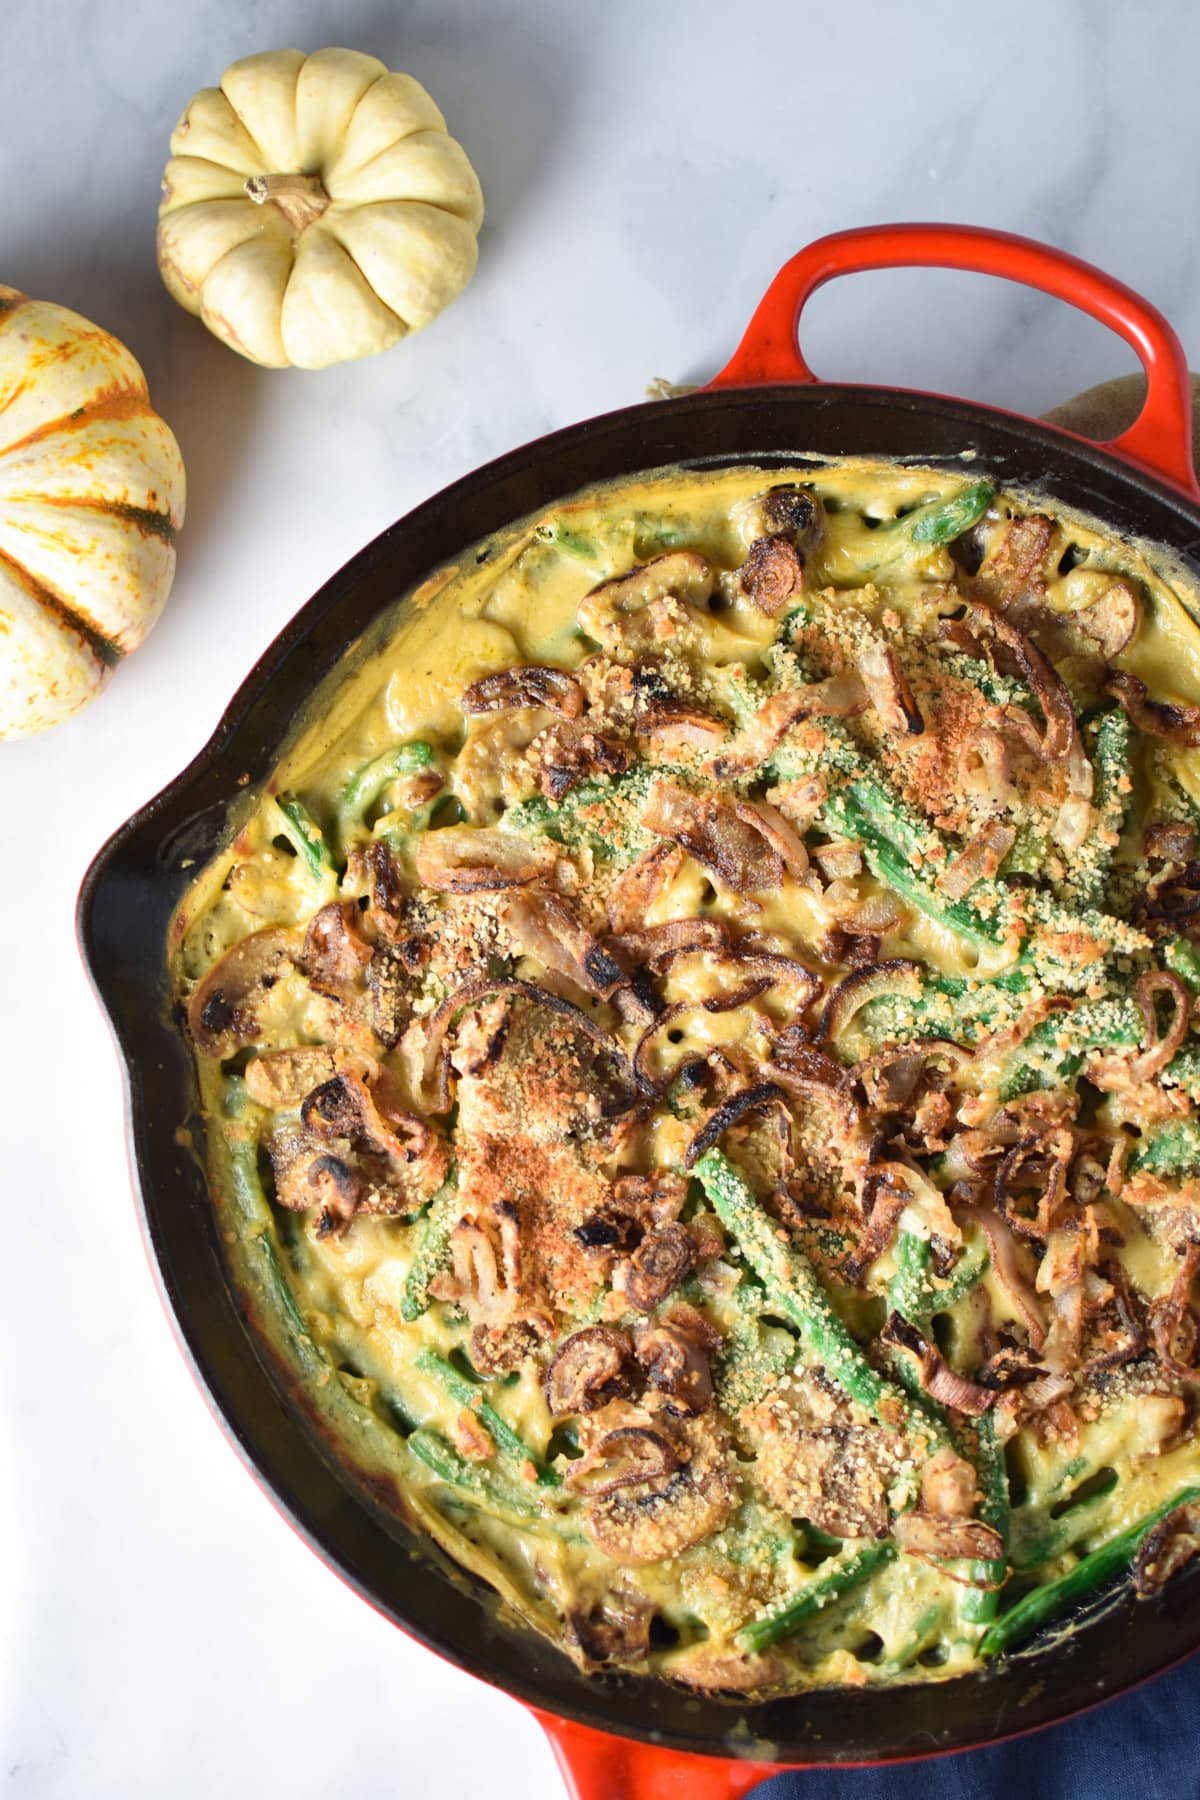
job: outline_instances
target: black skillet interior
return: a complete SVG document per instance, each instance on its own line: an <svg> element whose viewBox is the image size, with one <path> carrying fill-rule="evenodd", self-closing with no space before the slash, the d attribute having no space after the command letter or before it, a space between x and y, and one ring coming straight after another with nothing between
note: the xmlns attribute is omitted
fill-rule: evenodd
<svg viewBox="0 0 1200 1800"><path fill-rule="evenodd" d="M525 1701L589 1725L685 1750L729 1754L728 1734L738 1725L741 1750L788 1762L878 1761L969 1746L1066 1716L1161 1670L1200 1644L1197 1582L1185 1578L1152 1603L1127 1600L1048 1647L978 1676L902 1689L832 1690L751 1706L734 1706L632 1678L584 1677L542 1639L499 1615L490 1595L407 1533L371 1513L323 1456L261 1362L228 1288L201 1168L176 1142L179 1126L195 1123L193 1069L167 1003L164 950L171 913L197 866L219 848L239 775L263 781L317 682L380 613L437 567L483 537L590 484L672 464L783 463L805 454L860 454L936 463L974 451L971 470L1093 512L1118 532L1160 541L1200 574L1200 513L1186 501L1097 449L1030 421L957 402L890 390L822 386L725 390L611 413L519 449L450 487L389 528L325 585L269 648L238 692L206 750L104 846L85 879L78 909L84 959L115 1030L127 1073L131 1133L144 1229L182 1348L243 1458L311 1546L368 1600L431 1648Z"/></svg>

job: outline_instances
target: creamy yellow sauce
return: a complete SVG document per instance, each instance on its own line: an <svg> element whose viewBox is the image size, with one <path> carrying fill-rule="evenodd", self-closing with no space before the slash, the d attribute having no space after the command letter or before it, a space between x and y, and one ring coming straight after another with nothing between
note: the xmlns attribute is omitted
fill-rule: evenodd
<svg viewBox="0 0 1200 1800"><path fill-rule="evenodd" d="M565 1621L632 1595L658 1623L636 1668L719 1692L946 1678L977 1666L988 1618L971 1617L962 1573L902 1553L757 1656L738 1635L828 1571L828 1544L798 1525L754 1480L754 1437L733 1421L739 1499L717 1531L660 1562L623 1565L594 1543L569 1483L543 1487L524 1479L474 1490L458 1486L412 1451L413 1432L453 1437L459 1406L421 1357L463 1354L463 1308L442 1300L406 1317L406 1294L428 1219L356 1216L348 1229L318 1234L312 1217L273 1205L256 1186L252 1146L272 1125L271 1111L241 1090L247 1051L325 1043L325 1015L295 962L257 998L253 1032L233 1055L197 1055L214 1193L232 1266L257 1328L273 1342L323 1417L345 1467L393 1481L397 1506L533 1625L588 1661ZM806 550L803 593L902 642L945 605L951 584L971 585L948 544L906 536L904 514L953 500L976 475L850 461L814 468L666 473L578 498L475 547L408 598L329 683L226 850L200 876L178 912L172 939L176 983L185 999L248 934L282 926L299 937L319 908L366 892L342 867L347 843L314 867L286 808L297 796L330 840L355 773L402 743L428 744L443 782L437 803L455 802L467 825L497 830L530 796L524 752L548 723L540 709L462 714L462 692L488 675L531 663L579 673L597 651L579 625L580 606L598 586L677 548L697 552L727 576L720 610L689 606L673 647L704 675L702 703L719 711L742 679L768 692L780 624L731 579L749 551L741 513L765 488L794 483L818 496L824 511L824 535ZM1047 1552L1017 1577L1045 1582L1200 1478L1200 1448L1170 1402L1136 1390L1077 1410L1073 1431L1022 1422L1004 1448L1012 1489L1009 1559L1042 1538ZM1137 634L1116 660L1160 701L1200 704L1200 633L1150 554L1056 511L1056 544L1073 546L1075 566L1045 579L1043 607L1077 614L1119 579L1131 583L1142 605ZM688 855L646 906L644 925L699 916L786 943L831 987L840 976L828 953L829 889L786 873L771 892L727 890ZM681 958L662 988L667 1003L683 1006L670 1060L713 1052L764 1058L790 1014L786 995L773 988L729 1012L704 1009L720 984L710 958ZM880 935L878 956L917 959L932 976L981 980L1010 973L1019 955L1011 942L975 942L909 904ZM541 1386L545 1356L478 1389L546 1469L569 1475L571 1462ZM1196 752L1145 745L1138 790L1115 860L1134 866L1143 820L1200 800ZM939 1344L968 1374L978 1368L983 1314L992 1333L1024 1329L1007 1285L989 1265L974 1290L942 1313ZM352 844L390 843L410 891L421 838L438 824L405 775L386 784L352 833ZM1147 1306L1169 1294L1180 1257L1144 1213L1109 1191L1104 1204L1124 1240L1118 1259ZM800 1233L860 1343L880 1330L897 1264L894 1238L855 1293L823 1258L816 1234ZM737 1329L740 1257L731 1243L698 1289L712 1327L728 1339ZM639 1140L643 1162L680 1168L698 1116L664 1106ZM411 1055L373 1047L419 1114ZM867 866L851 877L857 905L887 895L888 882ZM962 1080L973 1089L1003 1082L1007 1049ZM858 1021L845 1038L847 1064L878 1047ZM988 1243L977 1223L962 1229L960 1255L984 1258ZM609 1295L574 1323L629 1319ZM931 1228L918 1194L900 1224L927 1238ZM1033 504L1006 494L992 499L991 521ZM797 1339L794 1364L806 1380L820 1360ZM578 853L575 880L598 880L588 852ZM432 1016L439 995L425 993L412 1028ZM746 1169L761 1171L752 1131L743 1152ZM546 971L527 953L519 973L536 981ZM1106 1131L1121 1127L1120 1106L1102 1115ZM691 1219L708 1204L693 1192Z"/></svg>

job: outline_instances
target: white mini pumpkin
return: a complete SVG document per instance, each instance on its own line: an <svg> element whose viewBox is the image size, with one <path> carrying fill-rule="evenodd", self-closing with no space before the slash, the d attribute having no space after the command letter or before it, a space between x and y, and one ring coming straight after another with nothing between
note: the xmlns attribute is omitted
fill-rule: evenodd
<svg viewBox="0 0 1200 1800"><path fill-rule="evenodd" d="M375 353L428 323L464 288L474 271L483 204L479 183L462 147L448 135L442 114L418 81L358 52L330 48L311 55L289 49L250 57L227 68L220 85L197 93L172 135L158 233L159 266L170 294L232 348L262 365L316 368Z"/></svg>
<svg viewBox="0 0 1200 1800"><path fill-rule="evenodd" d="M176 532L183 521L185 485L182 461L174 435L151 408L144 373L129 351L110 334L65 307L37 301L0 284L0 738L25 737L62 721L99 692L119 660L140 644L161 612L174 576Z"/></svg>

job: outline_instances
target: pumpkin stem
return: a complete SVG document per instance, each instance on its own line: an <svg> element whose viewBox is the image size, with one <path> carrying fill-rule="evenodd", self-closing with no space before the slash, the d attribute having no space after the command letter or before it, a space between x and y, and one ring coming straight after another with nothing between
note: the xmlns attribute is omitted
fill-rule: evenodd
<svg viewBox="0 0 1200 1800"><path fill-rule="evenodd" d="M257 205L273 202L295 231L300 232L319 219L330 204L330 198L318 177L298 174L253 175L244 182L244 192Z"/></svg>

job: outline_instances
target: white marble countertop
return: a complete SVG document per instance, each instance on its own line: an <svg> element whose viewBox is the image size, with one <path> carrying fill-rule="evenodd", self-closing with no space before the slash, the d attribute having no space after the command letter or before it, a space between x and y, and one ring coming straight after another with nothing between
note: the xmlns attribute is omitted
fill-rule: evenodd
<svg viewBox="0 0 1200 1800"><path fill-rule="evenodd" d="M414 0L402 7L306 0L178 0L170 7L111 0L18 0L6 10L0 88L0 280L93 316L136 352L186 457L190 491L175 588L161 625L95 706L53 734L0 750L0 801L8 874L0 897L5 1273L0 1323L0 1769L15 1800L205 1800L213 1794L310 1800L344 1791L547 1800L562 1790L540 1730L516 1704L442 1665L351 1596L286 1529L230 1453L176 1352L145 1265L128 1188L119 1069L73 948L72 907L83 868L110 831L193 756L256 654L328 574L397 515L482 461L546 430L638 399L651 376L701 380L726 358L775 268L806 240L837 227L908 217L981 222L1051 240L1118 274L1163 307L1200 363L1194 172L1200 164L1200 14L1183 0L1135 10L1114 0L1012 0L1002 11L945 0L845 5L620 0L592 8L535 0ZM191 94L238 56L292 42L313 50L330 39L376 53L427 83L481 172L489 207L476 283L430 331L382 357L315 375L260 370L236 358L168 300L154 268L156 191L171 127ZM975 277L908 273L839 284L814 303L805 344L820 374L933 388L1035 412L1133 364L1123 344L1051 301Z"/></svg>

